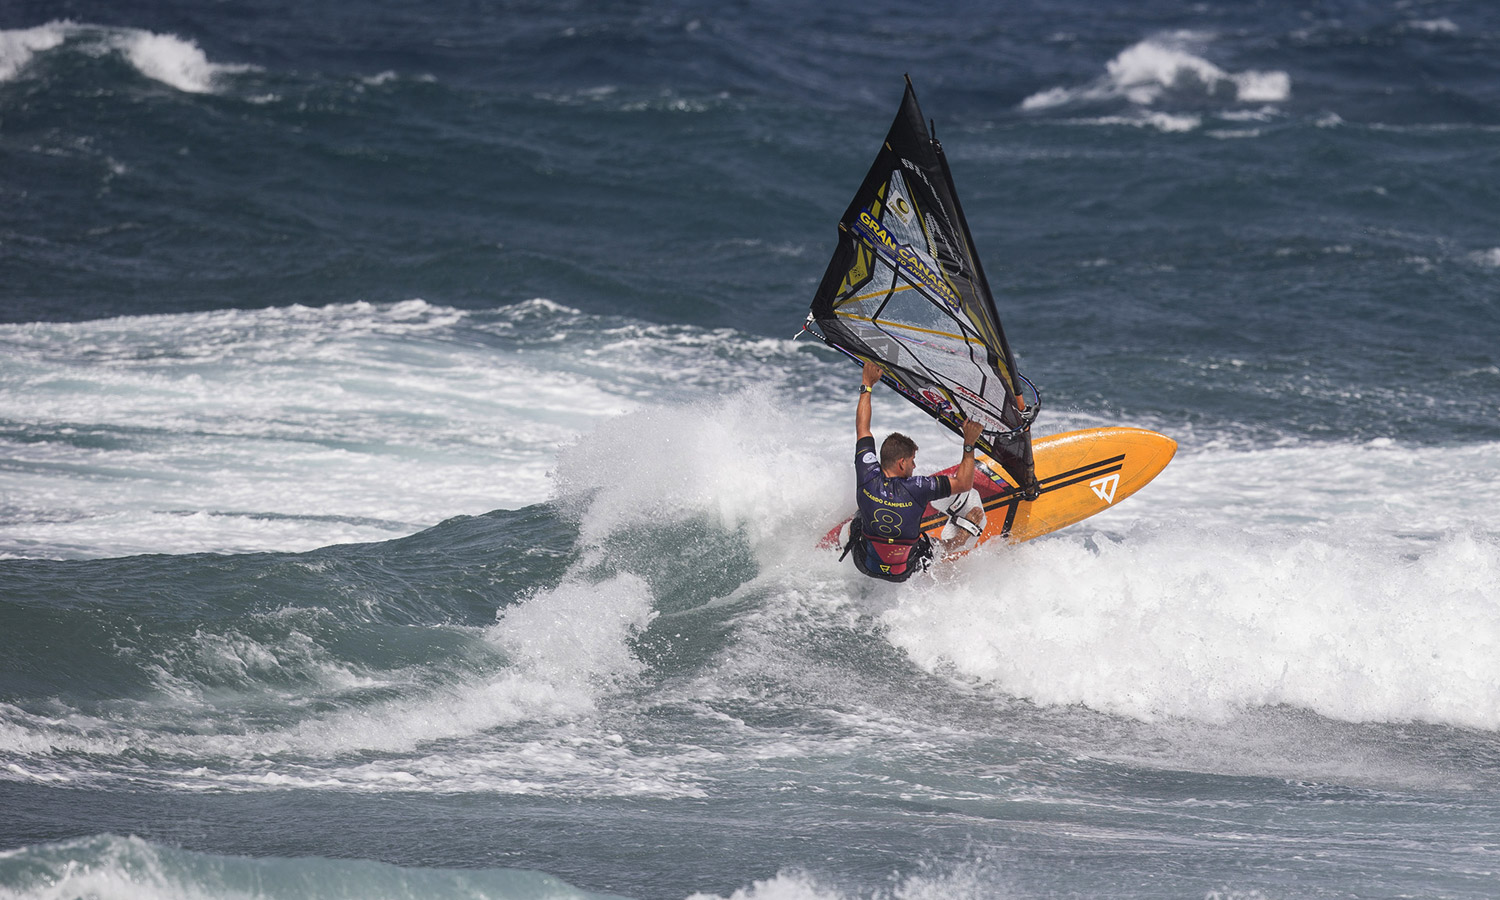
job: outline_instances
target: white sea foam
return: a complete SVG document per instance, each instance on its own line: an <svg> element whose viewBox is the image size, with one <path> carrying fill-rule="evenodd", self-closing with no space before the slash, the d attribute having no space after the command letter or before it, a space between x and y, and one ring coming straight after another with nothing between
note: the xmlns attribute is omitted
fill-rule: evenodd
<svg viewBox="0 0 1500 900"><path fill-rule="evenodd" d="M591 695L597 690L611 689L636 676L642 666L629 650L628 640L647 626L655 616L652 595L644 582L634 576L621 574L602 584L587 584L570 581L502 611L498 623L489 630L489 639L505 650L520 669L551 684L570 687Z"/></svg>
<svg viewBox="0 0 1500 900"><path fill-rule="evenodd" d="M800 380L832 366L807 342L747 338L734 332L597 319L541 299L476 315L414 301L386 306L363 304L126 318L86 323L0 326L0 415L25 432L0 446L0 555L79 557L154 552L289 550L402 535L453 516L543 502L554 492L549 473L561 451L612 418L656 404L661 421L625 421L619 434L600 433L573 451L594 474L567 469L563 479L602 480L619 499L621 464L657 471L661 442L702 443L703 455L685 455L675 482L650 502L709 488L740 447L762 444L752 418L776 408L765 399L745 409L694 408L691 402L734 391L745 383L790 384L788 393L806 392ZM797 412L802 434L835 417L833 399L820 391ZM767 483L723 502L747 507L791 494ZM692 420L704 416L739 419L730 431ZM892 403L890 416L914 416Z"/></svg>
<svg viewBox="0 0 1500 900"><path fill-rule="evenodd" d="M783 475L751 482L719 501L724 522L752 520L755 505L795 503L815 486L799 485L800 471L754 425L764 415L800 438L846 429L843 398L805 388L828 371L851 377L809 343L747 337L730 331L598 319L541 299L476 315L414 301L387 306L360 304L125 318L85 323L0 326L0 415L22 430L1 448L0 554L75 557L157 552L293 550L402 535L450 517L542 502L554 493L548 470L562 461L562 481L603 482L598 505L669 504L703 493L728 471L744 471L737 454ZM663 480L633 495L620 469L661 470L660 446L670 442L699 451L680 455ZM803 397L794 413L765 395L726 406L692 405L751 384L785 385L781 396ZM612 418L650 405L653 412L596 435L560 458L558 453ZM881 412L892 426L921 418L902 403L890 403Z"/></svg>
<svg viewBox="0 0 1500 900"><path fill-rule="evenodd" d="M0 417L23 426L32 438L4 444L0 551L11 555L90 556L159 551L297 549L408 533L454 515L517 507L547 499L547 473L558 447L601 419L636 406L606 384L552 365L562 354L490 347L464 328L467 315L417 301L385 307L356 304L317 309L291 308L0 327Z"/></svg>
<svg viewBox="0 0 1500 900"><path fill-rule="evenodd" d="M1500 444L1418 448L1382 441L1241 451L1185 449L1156 481L1118 508L1052 536L1019 547L988 546L902 590L881 590L823 554L772 542L776 528L800 530L804 541L814 540L823 523L814 507L830 502L847 513L850 503L840 461L825 466L808 447L800 464L833 484L804 509L792 504L742 528L763 542L763 584L791 578L784 592L768 588L801 611L782 616L791 622L824 602L838 604L865 591L891 642L924 668L1044 705L1075 705L1154 722L1173 717L1220 723L1246 710L1284 705L1351 722L1431 722L1500 731L1500 691L1486 663L1500 647L1500 487L1490 475L1500 460Z"/></svg>
<svg viewBox="0 0 1500 900"><path fill-rule="evenodd" d="M1459 33L1460 27L1450 19L1445 17L1436 19L1410 21L1405 23L1403 27L1408 30L1422 32L1430 34L1443 34L1450 35Z"/></svg>
<svg viewBox="0 0 1500 900"><path fill-rule="evenodd" d="M1133 103L1147 105L1156 101L1166 89L1194 81L1209 91L1229 77L1222 69L1185 49L1186 43L1200 39L1196 34L1178 34L1141 42L1125 50L1106 64L1107 79L1102 86L1105 90L1120 93Z"/></svg>
<svg viewBox="0 0 1500 900"><path fill-rule="evenodd" d="M1500 248L1493 248L1483 251L1475 251L1468 256L1473 262L1487 268L1500 268Z"/></svg>
<svg viewBox="0 0 1500 900"><path fill-rule="evenodd" d="M1212 37L1197 32L1181 31L1152 37L1129 47L1107 63L1105 74L1090 84L1079 87L1052 87L1033 94L1022 101L1021 109L1031 111L1051 110L1071 105L1122 100L1141 109L1165 102L1173 92L1196 94L1201 98L1218 97L1224 90L1232 90L1234 103L1281 103L1290 97L1291 81L1286 72L1251 70L1230 73L1201 56ZM1166 131L1190 130L1184 126L1197 127L1196 117L1175 116L1165 128L1161 122L1147 122ZM1117 118L1109 117L1092 121L1113 124Z"/></svg>
<svg viewBox="0 0 1500 900"><path fill-rule="evenodd" d="M432 741L480 736L497 728L538 721L576 724L595 713L595 701L628 683L641 669L628 643L653 618L653 596L641 580L624 574L604 582L588 584L570 581L502 611L498 622L487 631L486 638L507 653L512 665L493 677L404 694L399 699L307 721L286 732L248 736L256 753L285 750L319 757L368 750L406 753ZM501 770L491 757L508 755L504 749L483 748L468 765ZM378 779L389 769L380 765L355 768L355 782ZM414 767L425 771L429 766L418 762Z"/></svg>
<svg viewBox="0 0 1500 900"><path fill-rule="evenodd" d="M706 515L745 536L762 565L748 589L758 605L739 618L735 648L678 700L658 693L654 702L694 704L762 677L796 685L801 662L778 670L788 629L861 627L852 616L873 615L889 643L927 670L1044 705L1079 706L1140 719L1224 722L1246 710L1285 705L1348 721L1428 721L1500 730L1500 691L1486 675L1499 643L1500 490L1488 477L1500 455L1497 445L1444 448L1405 447L1389 441L1248 451L1186 449L1138 496L1087 523L1021 547L989 546L897 591L867 582L811 544L851 503L847 474L848 402L799 420L781 415L770 397L750 392L678 407L653 408L600 421L591 438L620 448L619 468L600 467L587 440L565 453L559 469L587 539L599 541L664 519ZM191 680L162 679L166 699L103 714L56 712L46 717L0 706L0 746L18 765L0 779L85 781L102 777L97 759L148 752L162 760L155 776L187 788L467 791L541 795L694 797L727 761L715 748L649 745L612 733L609 712L646 671L631 642L655 617L656 599L643 581L628 575L591 579L587 563L561 584L508 609L482 636L508 660L502 669L457 680L418 671L379 673L389 698L352 706L338 699L376 675L334 662L294 631L274 643L213 634L189 651ZM268 728L220 707L215 685L248 685L268 679L308 684L280 702L296 721ZM846 751L907 730L850 694L842 746ZM903 420L900 405L881 403L876 427L911 429L934 468L955 448L931 438L931 423ZM756 759L797 758L823 746L770 735L742 741L737 753ZM806 689L827 692L830 674L813 671Z"/></svg>
<svg viewBox="0 0 1500 900"><path fill-rule="evenodd" d="M1001 553L975 553L954 565L940 589L909 593L885 617L893 641L926 668L992 684L1010 694L1045 704L1074 704L1145 719L1177 716L1219 722L1246 708L1286 705L1349 721L1422 721L1500 730L1500 691L1485 663L1500 647L1500 523L1500 491L1491 477L1500 445L1407 449L1383 440L1372 445L1183 454L1139 497L1084 526Z"/></svg>
<svg viewBox="0 0 1500 900"><path fill-rule="evenodd" d="M883 619L893 643L926 668L991 684L1006 693L1048 705L1076 705L1150 720L1176 716L1220 722L1242 710L1283 704L1350 721L1425 721L1500 730L1500 692L1484 663L1500 646L1500 502L1500 487L1490 475L1500 458L1500 444L1416 448L1381 441L1250 450L1187 450L1142 494L1087 523L1020 548L988 547L937 573L935 584L893 593ZM819 583L795 589L803 598L869 586L845 568L828 564L852 583L824 583L823 559L785 538L793 531L806 543L851 506L842 458L827 449L842 444L844 422L831 422L809 440L751 393L694 414L650 409L603 426L612 446L653 448L619 460L637 477L612 482L586 454L563 457L561 474L585 473L583 525L595 539L647 518L707 512L751 539L771 580L781 571L805 573ZM935 444L925 450L933 467L948 462Z"/></svg>
<svg viewBox="0 0 1500 900"><path fill-rule="evenodd" d="M311 897L334 900L381 897L466 898L505 898L509 900L583 900L608 897L579 890L550 875L524 870L407 868L361 859L247 857L196 852L150 842L140 838L104 834L47 844L24 846L0 851L0 900L63 900L84 897L106 900L206 900L210 898L261 900L289 897Z"/></svg>
<svg viewBox="0 0 1500 900"><path fill-rule="evenodd" d="M127 422L167 433L163 446L140 449L141 496L196 471L179 462L184 447L206 454L214 472L258 473L290 498L307 492L321 503L362 496L332 468L287 466L281 436L336 432L382 485L381 503L396 504L389 432L405 435L412 452L446 474L420 482L425 497L448 478L465 481L480 510L499 505L483 472L556 466L556 501L579 520L585 546L600 546L647 523L704 518L743 537L761 565L761 587L802 572L818 582L795 591L841 604L868 584L811 544L852 507L845 455L852 428L848 395L816 391L789 411L783 393L733 387L765 376L820 383L850 370L779 343L698 330L595 321L556 304L536 301L479 316L420 303L209 314L64 326L9 326L4 417L54 428L96 417L129 439ZM1416 719L1500 728L1500 704L1473 674L1500 631L1487 613L1496 590L1500 445L1429 447L1382 441L1240 450L1190 445L1140 496L1063 533L1020 548L988 547L941 573L938 589L890 593L886 624L893 642L934 672L951 671L1041 703L1076 704L1145 718L1179 716L1221 719L1242 709L1279 703L1351 720ZM244 734L219 749L183 746L183 752L332 754L377 749L409 754L433 741L460 740L521 723L556 723L582 715L641 671L627 644L653 613L650 592L630 578L595 583L578 574L509 611L487 636L515 665L461 688L417 677L387 703L315 717L275 731ZM294 643L259 647L226 635L199 648L231 684L289 667L333 693L368 677ZM117 450L64 445L52 466L6 477L38 494L36 515L70 495L82 506L119 479ZM889 397L876 405L876 431L898 428L917 437L926 469L955 460L957 445L910 406ZM109 721L60 726L35 722L3 738L17 748L44 732L70 742L130 743ZM555 441L518 445L512 435L556 403L562 426ZM101 519L50 523L98 545ZM465 511L457 491L428 507L442 517ZM434 443L454 441L480 458L474 468ZM517 372L523 381L513 409L497 413L492 401L513 391ZM142 502L113 512L109 525L138 522ZM404 770L431 785L447 763ZM385 778L378 767L345 771L350 780ZM215 496L235 495L208 475L197 482ZM643 782L671 784L672 765L664 764ZM403 416L416 403L429 416L415 426ZM87 469L71 453L100 454ZM549 336L571 333L565 354Z"/></svg>
<svg viewBox="0 0 1500 900"><path fill-rule="evenodd" d="M846 890L823 883L817 876L802 870L785 869L773 877L753 882L750 886L736 890L726 898L704 893L693 894L687 900L855 900L867 896L872 900L981 900L986 897L1001 900L1014 894L1007 887L1005 876L986 862L974 861L926 868L910 874L894 873L891 885L871 892L851 894Z"/></svg>
<svg viewBox="0 0 1500 900"><path fill-rule="evenodd" d="M1158 111L1147 111L1129 116L1107 116L1076 120L1071 120L1079 124L1092 125L1121 125L1140 128L1154 128L1165 133L1181 133L1195 130L1202 125L1202 117L1195 115L1176 115Z"/></svg>
<svg viewBox="0 0 1500 900"><path fill-rule="evenodd" d="M1291 87L1290 77L1287 73L1278 71L1264 72L1252 70L1229 75L1230 79L1235 84L1237 101L1248 103L1264 102L1269 103L1283 102L1289 98Z"/></svg>
<svg viewBox="0 0 1500 900"><path fill-rule="evenodd" d="M0 703L0 753L36 763L0 772L0 780L69 781L109 778L109 768L55 758L60 751L106 757L145 752L161 758L155 777L187 789L306 787L341 790L394 790L557 794L558 790L582 796L701 796L696 774L714 753L634 748L600 722L600 703L630 686L643 668L629 643L654 618L654 597L641 579L623 575L595 583L571 580L506 609L484 638L505 652L509 665L491 674L435 683L421 671L387 671L381 680L330 661L325 650L295 630L272 643L233 634L202 633L152 666L163 695L90 714L59 707L46 717ZM238 707L243 690L258 705L272 695L293 723L267 726ZM351 689L379 687L391 698L350 705L345 698ZM125 764L126 777L141 777ZM267 688L288 681L294 688Z"/></svg>
<svg viewBox="0 0 1500 900"><path fill-rule="evenodd" d="M54 22L44 25L26 29L0 30L0 83L10 80L28 64L36 54L57 47L67 38L69 31L77 27L68 22Z"/></svg>
<svg viewBox="0 0 1500 900"><path fill-rule="evenodd" d="M1259 129L1215 129L1206 132L1207 136L1222 140L1245 139L1259 137L1263 132Z"/></svg>
<svg viewBox="0 0 1500 900"><path fill-rule="evenodd" d="M85 53L96 54L118 52L143 76L188 93L209 93L215 91L223 75L254 70L255 66L211 62L193 39L134 28L90 25L62 20L27 29L0 31L0 83L16 77L38 54L67 45Z"/></svg>
<svg viewBox="0 0 1500 900"><path fill-rule="evenodd" d="M392 70L385 70L373 76L364 77L360 79L362 84L368 86L380 86L397 80L399 76Z"/></svg>
<svg viewBox="0 0 1500 900"><path fill-rule="evenodd" d="M591 439L566 450L559 458L557 476L564 503L582 507L583 538L592 543L646 518L688 518L707 512L726 530L746 529L752 538L767 539L783 532L788 517L836 516L848 484L832 475L829 442L837 440L832 423L803 416L776 403L768 390L753 389L714 401L688 406L655 407L609 422ZM899 407L884 410L887 423L910 420L910 414Z"/></svg>
<svg viewBox="0 0 1500 900"><path fill-rule="evenodd" d="M194 41L173 35L126 29L117 34L112 38L134 67L147 77L185 92L196 93L211 93L214 89L216 79L223 74L247 71L249 66L212 63Z"/></svg>
<svg viewBox="0 0 1500 900"><path fill-rule="evenodd" d="M1409 446L1386 438L1362 443L1292 446L1259 450L1206 450L1181 454L1150 487L1152 502L1125 504L1096 521L1101 528L1113 521L1169 526L1186 514L1260 535L1322 538L1332 535L1398 556L1427 552L1431 543L1456 534L1500 535L1500 484L1488 475L1500 461L1500 444L1477 444L1446 447Z"/></svg>
<svg viewBox="0 0 1500 900"><path fill-rule="evenodd" d="M898 593L899 605L884 614L892 641L933 672L950 671L1043 704L1076 704L1146 719L1179 716L1219 721L1247 708L1284 704L1351 721L1429 721L1500 730L1500 689L1487 678L1484 659L1500 645L1500 615L1491 600L1500 590L1500 487L1490 475L1500 458L1500 444L1423 448L1380 439L1366 444L1330 444L1245 451L1188 449L1142 494L1089 522L1026 546L985 548L939 574L937 586ZM755 543L773 578L781 565L823 578L822 559L782 540L789 531L813 541L829 519L850 509L843 462L826 447L840 445L847 422L830 421L808 440L764 401L748 393L696 412L646 410L602 426L611 446L653 448L649 454L620 460L636 478L607 480L586 449L563 456L561 474L581 478L584 532L598 536L628 529L643 517L708 512ZM947 461L934 444L924 451L934 467ZM742 422L752 422L760 440L747 438Z"/></svg>
<svg viewBox="0 0 1500 900"><path fill-rule="evenodd" d="M24 846L0 851L0 900L48 900L79 897L178 900L227 897L248 900L294 896L328 898L406 897L529 900L583 900L614 895L591 894L541 872L501 869L406 868L362 859L247 857L189 851L140 839L104 834L53 843ZM1008 888L1008 878L987 861L981 859L947 863L923 863L912 873L895 872L884 886L854 892L828 883L816 875L791 867L729 894L729 900L974 900L1023 895ZM1261 895L1209 893L1212 898L1250 900ZM695 892L687 900L718 900L719 895Z"/></svg>
<svg viewBox="0 0 1500 900"><path fill-rule="evenodd" d="M1500 588L1500 544L1453 537L1414 562L1329 540L1301 539L1257 540L1201 528L1177 530L1091 548L1075 537L1019 548L1004 558L982 556L961 564L942 596L909 594L886 618L894 642L925 667L992 683L1007 693L1047 705L1077 705L1147 719L1177 716L1218 722L1248 707L1286 705L1349 721L1424 721L1500 730L1500 691L1486 665L1500 646L1500 620L1490 600Z"/></svg>

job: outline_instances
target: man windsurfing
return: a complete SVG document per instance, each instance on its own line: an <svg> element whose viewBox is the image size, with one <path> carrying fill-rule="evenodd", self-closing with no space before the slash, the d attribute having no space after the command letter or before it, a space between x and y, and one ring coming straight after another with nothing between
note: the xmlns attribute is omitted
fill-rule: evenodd
<svg viewBox="0 0 1500 900"><path fill-rule="evenodd" d="M953 475L915 476L916 443L904 435L893 433L883 442L878 456L870 427L872 411L871 394L884 373L877 363L865 361L856 413L856 494L859 511L850 524L850 534L844 555L852 551L857 569L872 577L902 583L917 571L925 570L932 557L932 543L920 526L928 502L971 491L975 469L975 443L982 433L982 424L970 418L963 423L964 454Z"/></svg>

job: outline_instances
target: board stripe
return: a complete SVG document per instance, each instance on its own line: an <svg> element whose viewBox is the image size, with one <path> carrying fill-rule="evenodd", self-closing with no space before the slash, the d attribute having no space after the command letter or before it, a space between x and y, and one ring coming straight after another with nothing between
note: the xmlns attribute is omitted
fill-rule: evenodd
<svg viewBox="0 0 1500 900"><path fill-rule="evenodd" d="M1040 493L1049 493L1123 470L1125 453L1108 458L1092 462L1046 478L1039 481ZM1002 536L1009 533L1021 502L1020 489L1007 485L1007 490L999 492L985 501L983 507L987 513L1002 506L1009 505L1005 524L1001 532ZM925 531L943 522L947 517L939 514L923 518L921 529Z"/></svg>

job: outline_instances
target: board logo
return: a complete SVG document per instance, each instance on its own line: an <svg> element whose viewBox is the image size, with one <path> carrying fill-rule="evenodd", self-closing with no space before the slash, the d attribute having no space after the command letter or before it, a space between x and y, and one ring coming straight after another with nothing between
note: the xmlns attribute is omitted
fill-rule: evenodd
<svg viewBox="0 0 1500 900"><path fill-rule="evenodd" d="M1092 481L1088 484L1097 496L1108 504L1112 505L1117 491L1120 476L1118 472Z"/></svg>

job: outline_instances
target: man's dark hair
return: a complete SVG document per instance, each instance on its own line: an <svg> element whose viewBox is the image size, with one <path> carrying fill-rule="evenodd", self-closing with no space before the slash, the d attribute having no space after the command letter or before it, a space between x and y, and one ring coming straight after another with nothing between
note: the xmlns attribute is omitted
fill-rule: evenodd
<svg viewBox="0 0 1500 900"><path fill-rule="evenodd" d="M918 449L917 444L910 438L902 434L893 432L882 443L880 453L880 463L883 468L891 467L901 460L915 455Z"/></svg>

